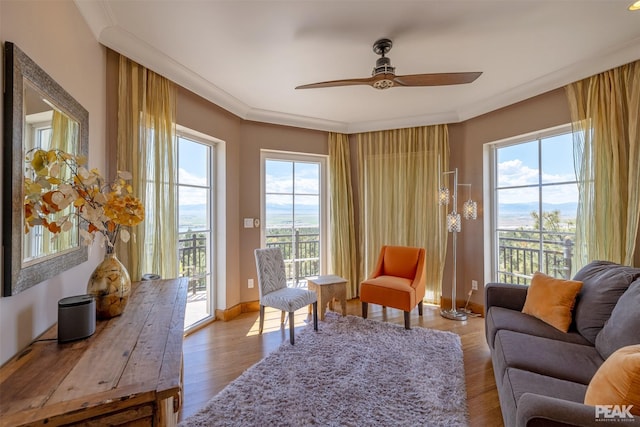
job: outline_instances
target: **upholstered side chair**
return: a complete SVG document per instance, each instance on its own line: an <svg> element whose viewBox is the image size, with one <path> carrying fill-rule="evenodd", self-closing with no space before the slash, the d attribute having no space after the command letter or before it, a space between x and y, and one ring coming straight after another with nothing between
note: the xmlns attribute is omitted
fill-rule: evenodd
<svg viewBox="0 0 640 427"><path fill-rule="evenodd" d="M362 317L367 319L368 304L371 303L403 310L405 328L410 330L410 313L417 305L420 317L423 313L423 301L426 287L424 274L425 262L425 250L421 248L398 246L383 246L380 253L376 267L368 279L362 282L360 286L360 297L362 305Z"/></svg>
<svg viewBox="0 0 640 427"><path fill-rule="evenodd" d="M265 307L272 307L281 310L281 323L284 323L285 313L289 313L290 342L293 346L295 341L294 334L294 311L309 305L313 305L313 316L314 330L318 331L317 310L317 296L315 292L304 289L287 287L284 260L280 248L255 249L255 255L259 287L260 310L259 319L259 333L262 334L263 330Z"/></svg>

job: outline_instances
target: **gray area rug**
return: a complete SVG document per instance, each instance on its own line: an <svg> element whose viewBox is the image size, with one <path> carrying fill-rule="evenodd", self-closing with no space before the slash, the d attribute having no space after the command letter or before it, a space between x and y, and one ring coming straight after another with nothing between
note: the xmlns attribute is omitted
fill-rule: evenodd
<svg viewBox="0 0 640 427"><path fill-rule="evenodd" d="M453 333L416 327L406 331L403 326L348 316L344 317L328 311L324 322L319 322L319 332L314 332L311 325L297 331L295 345L286 342L260 362L250 368L210 400L202 410L183 421L179 426L463 426L468 424L462 348L459 336Z"/></svg>

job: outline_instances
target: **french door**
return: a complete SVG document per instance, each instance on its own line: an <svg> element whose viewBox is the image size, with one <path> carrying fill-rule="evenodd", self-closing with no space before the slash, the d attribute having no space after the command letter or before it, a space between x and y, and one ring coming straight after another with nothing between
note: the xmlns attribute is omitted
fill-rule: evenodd
<svg viewBox="0 0 640 427"><path fill-rule="evenodd" d="M263 150L261 154L262 172L262 187L261 198L263 225L262 230L262 247L278 247L282 250L285 263L288 285L294 287L306 287L306 278L323 274L327 271L326 240L327 221L326 184L326 156L279 152Z"/></svg>

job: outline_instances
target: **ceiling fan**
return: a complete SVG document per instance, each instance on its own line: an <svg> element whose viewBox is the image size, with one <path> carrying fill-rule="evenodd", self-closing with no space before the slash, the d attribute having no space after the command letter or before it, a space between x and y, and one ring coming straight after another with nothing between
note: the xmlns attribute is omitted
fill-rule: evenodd
<svg viewBox="0 0 640 427"><path fill-rule="evenodd" d="M363 78L337 80L321 82L298 86L294 89L302 89L357 85L369 85L377 89L387 89L396 86L414 87L421 86L432 86L466 84L475 81L483 72L464 72L446 73L399 75L395 75L395 67L391 66L390 58L385 56L390 50L393 44L390 39L383 38L376 41L373 46L373 51L378 55L382 55L376 61L371 77Z"/></svg>

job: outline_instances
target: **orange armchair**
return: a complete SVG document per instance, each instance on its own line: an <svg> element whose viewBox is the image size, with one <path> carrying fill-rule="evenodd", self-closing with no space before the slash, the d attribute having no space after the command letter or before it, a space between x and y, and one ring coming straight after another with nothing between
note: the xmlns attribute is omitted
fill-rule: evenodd
<svg viewBox="0 0 640 427"><path fill-rule="evenodd" d="M410 312L418 304L419 316L423 315L423 301L426 287L424 275L425 257L425 249L419 248L396 246L383 246L375 269L371 276L360 284L360 297L362 304L362 315L366 320L368 311L368 303L377 304L403 310L405 328L410 330Z"/></svg>

